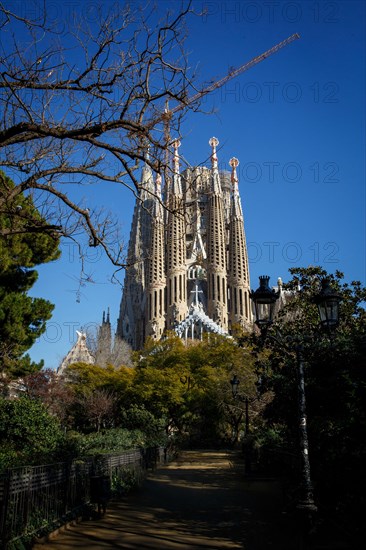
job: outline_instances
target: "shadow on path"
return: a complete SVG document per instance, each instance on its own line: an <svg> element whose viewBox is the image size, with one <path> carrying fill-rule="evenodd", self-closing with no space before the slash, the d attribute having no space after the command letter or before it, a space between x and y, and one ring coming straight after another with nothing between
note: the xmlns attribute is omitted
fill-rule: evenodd
<svg viewBox="0 0 366 550"><path fill-rule="evenodd" d="M227 549L264 550L269 549L294 550L295 546L287 546L283 541L278 545L274 539L278 537L278 524L282 508L282 494L280 482L274 479L244 478L244 467L235 451L184 451L178 460L157 470L146 479L142 488L119 501L111 502L103 519L82 522L61 533L54 541L35 545L33 550L124 549L153 549L168 550L192 548L201 549Z"/></svg>

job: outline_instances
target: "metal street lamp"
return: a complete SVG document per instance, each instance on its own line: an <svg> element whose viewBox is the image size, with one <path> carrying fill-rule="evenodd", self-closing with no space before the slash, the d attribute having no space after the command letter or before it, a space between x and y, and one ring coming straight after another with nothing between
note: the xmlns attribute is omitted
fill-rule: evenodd
<svg viewBox="0 0 366 550"><path fill-rule="evenodd" d="M237 376L238 375L233 375L233 377L230 382L230 383L232 387L232 394L235 399L238 393L238 388L240 381Z"/></svg>
<svg viewBox="0 0 366 550"><path fill-rule="evenodd" d="M249 425L249 398L246 396L242 396L238 393L238 389L240 382L240 381L237 376L238 375L234 375L232 379L231 378L230 383L232 387L232 395L234 399L238 399L243 402L245 403L245 436L247 436L248 435L250 430Z"/></svg>
<svg viewBox="0 0 366 550"><path fill-rule="evenodd" d="M331 330L337 326L339 321L339 305L341 298L330 286L330 280L326 278L322 280L322 289L320 293L316 297L315 295L314 301L317 305L321 324L324 328Z"/></svg>
<svg viewBox="0 0 366 550"><path fill-rule="evenodd" d="M280 344L287 354L292 355L292 351L296 351L297 368L298 376L298 394L299 426L300 446L302 462L302 495L297 507L311 513L317 510L313 497L313 491L310 472L309 449L307 429L305 386L305 379L304 375L305 367L302 344L299 342L290 349L286 349L286 343L276 336L268 335L268 337ZM255 307L256 317L256 324L264 335L267 336L267 330L273 321L274 304L280 295L269 288L269 276L263 276L258 279L260 279L260 287L254 292L252 291L250 295ZM330 288L329 279L322 280L322 290L318 296L314 299L318 306L321 324L331 330L338 324L339 305L340 297Z"/></svg>
<svg viewBox="0 0 366 550"><path fill-rule="evenodd" d="M279 292L270 289L269 284L270 276L259 276L260 286L255 292L251 291L250 295L255 307L256 324L262 331L268 328L272 324L275 306L276 302L279 297Z"/></svg>
<svg viewBox="0 0 366 550"><path fill-rule="evenodd" d="M249 404L258 398L251 399L247 396L239 394L238 390L239 388L240 381L237 376L238 375L233 375L233 377L230 381L232 388L232 394L233 398L245 403L245 437L247 438L250 433L249 410ZM244 454L245 472L246 474L251 472L251 449L247 446L251 443L245 440L244 445Z"/></svg>

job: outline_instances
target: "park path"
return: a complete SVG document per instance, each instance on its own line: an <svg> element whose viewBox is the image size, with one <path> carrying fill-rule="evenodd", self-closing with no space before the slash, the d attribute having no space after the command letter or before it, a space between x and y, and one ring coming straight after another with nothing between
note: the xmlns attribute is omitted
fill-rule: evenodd
<svg viewBox="0 0 366 550"><path fill-rule="evenodd" d="M235 451L184 451L177 460L160 468L148 476L141 488L118 501L111 502L104 517L80 523L69 527L50 542L35 545L33 550L83 550L132 549L137 550L152 549L167 550L202 549L211 550L240 549L250 550L285 549L283 544L278 545L274 539L278 534L278 521L282 508L282 493L280 483L273 479L245 478L243 465Z"/></svg>

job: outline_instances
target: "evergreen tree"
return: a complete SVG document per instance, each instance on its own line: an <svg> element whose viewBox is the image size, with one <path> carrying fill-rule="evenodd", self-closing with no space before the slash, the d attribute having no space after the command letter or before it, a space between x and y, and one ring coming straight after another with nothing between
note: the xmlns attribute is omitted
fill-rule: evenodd
<svg viewBox="0 0 366 550"><path fill-rule="evenodd" d="M64 450L65 435L58 419L48 413L45 406L37 400L31 399L22 395L19 399L0 399L0 471L8 467L14 467L29 464L40 464L59 459Z"/></svg>
<svg viewBox="0 0 366 550"><path fill-rule="evenodd" d="M281 456L288 462L289 457L294 456L294 474L300 474L296 458L299 454L298 423L296 342L301 342L305 364L307 420L311 474L316 502L321 509L346 525L350 532L359 530L363 521L361 512L365 505L364 489L366 478L364 465L366 457L366 376L365 367L366 315L366 290L359 281L343 282L343 274L337 271L332 276L320 267L290 268L292 279L284 286L293 293L293 297L279 314L266 339L267 354L261 362L262 372L267 388L273 391L273 397L265 412L267 423L267 442L277 451L282 449L282 454L274 453L273 458ZM321 329L314 299L321 287L321 280L328 278L332 287L342 298L340 305L339 326L332 334ZM291 353L284 353L284 341ZM271 339L270 335L279 337L279 341ZM286 471L289 476L289 467L286 463Z"/></svg>
<svg viewBox="0 0 366 550"><path fill-rule="evenodd" d="M39 370L43 365L43 361L37 364L31 361L29 355L23 355L44 331L46 326L46 322L51 316L54 305L42 298L32 298L27 294L37 280L38 274L34 267L41 264L57 259L59 255L59 240L51 228L45 232L43 218L34 205L31 196L18 195L12 196L11 190L15 188L14 183L0 171L0 195L9 197L3 205L0 211L0 327L0 371L3 376L15 377ZM41 228L38 232L37 227Z"/></svg>

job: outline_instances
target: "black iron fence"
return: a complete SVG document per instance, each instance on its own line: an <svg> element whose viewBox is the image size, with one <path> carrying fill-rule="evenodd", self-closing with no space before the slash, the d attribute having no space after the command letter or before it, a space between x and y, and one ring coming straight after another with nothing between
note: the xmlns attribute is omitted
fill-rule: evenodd
<svg viewBox="0 0 366 550"><path fill-rule="evenodd" d="M147 469L152 468L168 459L163 448L149 448L147 449L135 449L116 455L102 455L82 460L75 460L71 462L46 465L21 467L8 470L0 475L0 548L6 549L12 541L24 536L38 533L43 529L48 529L53 525L60 525L64 524L90 503L99 499L95 494L95 482L93 492L93 481L102 477L112 480L119 472L133 468L143 476Z"/></svg>

